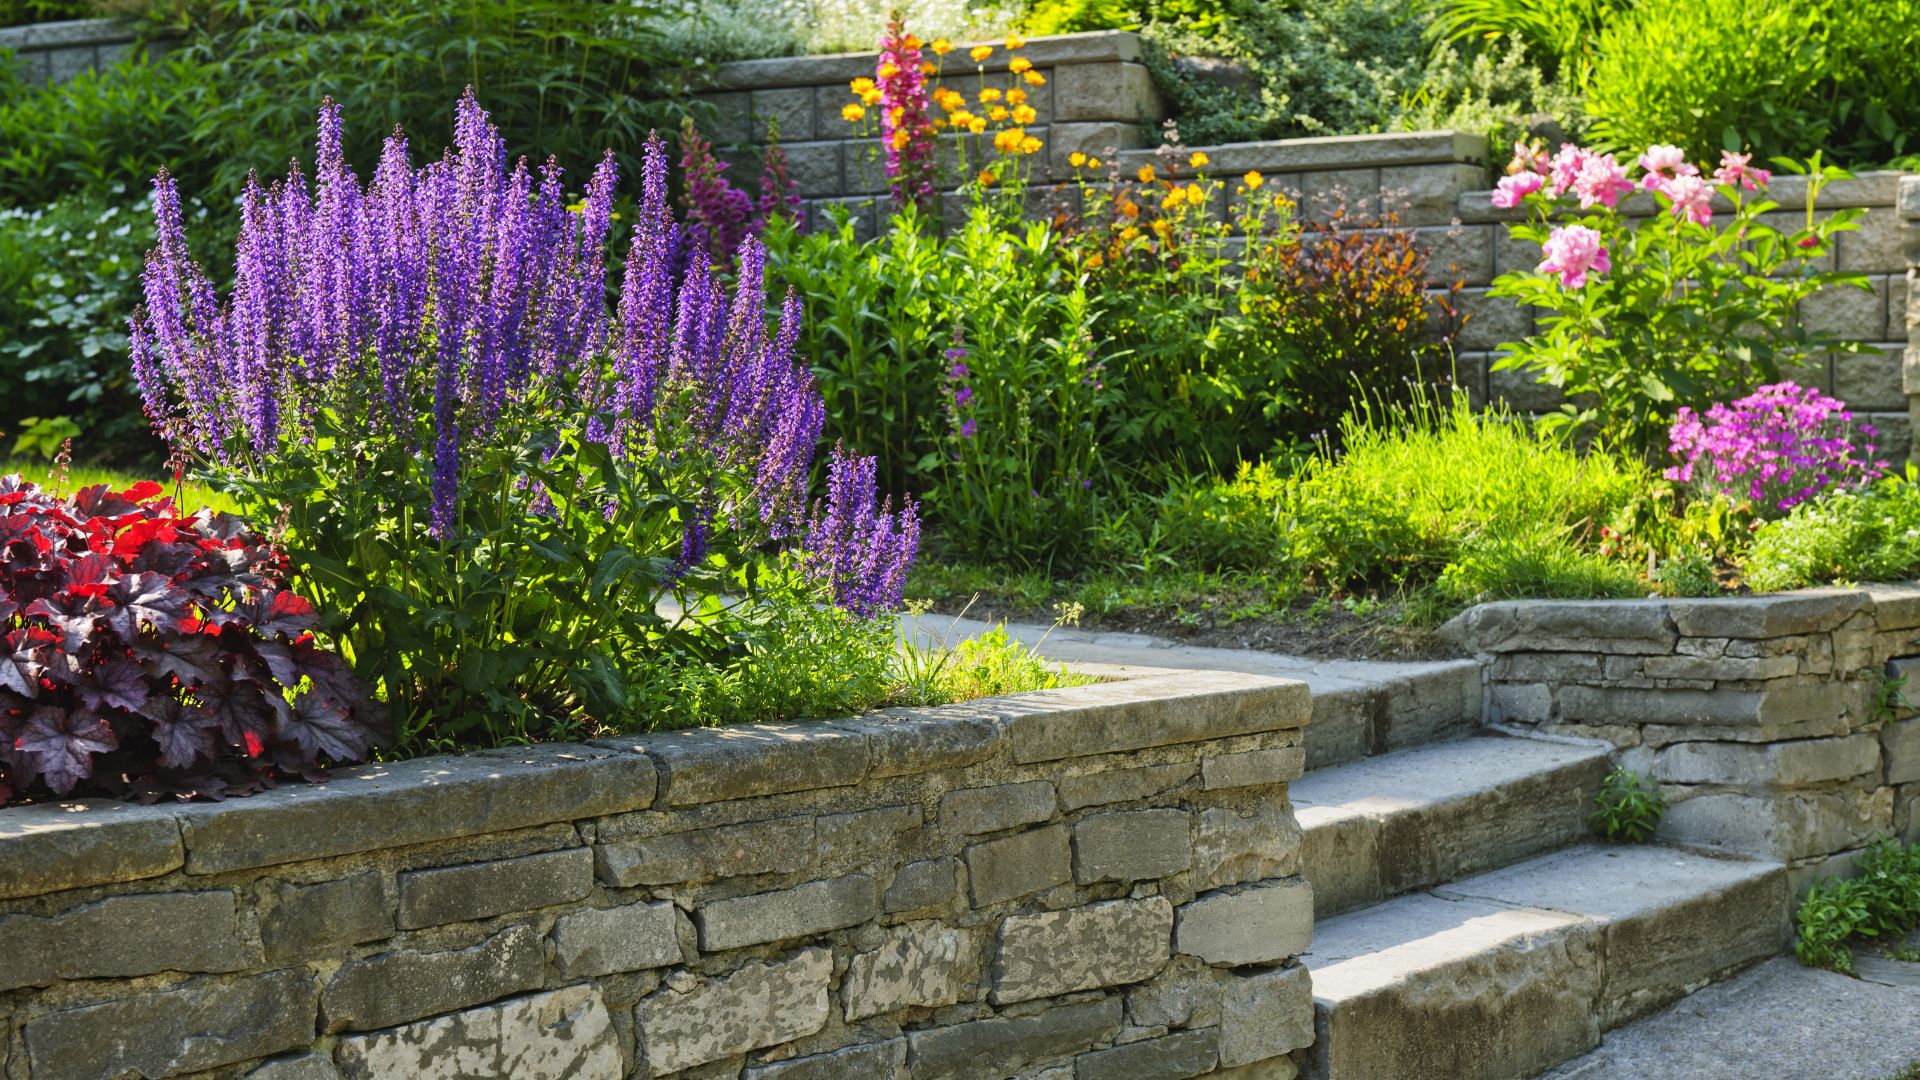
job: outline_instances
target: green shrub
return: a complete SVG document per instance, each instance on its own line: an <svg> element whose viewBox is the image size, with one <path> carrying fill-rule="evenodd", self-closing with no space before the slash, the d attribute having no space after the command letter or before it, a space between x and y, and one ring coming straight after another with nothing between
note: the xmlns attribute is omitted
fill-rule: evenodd
<svg viewBox="0 0 1920 1080"><path fill-rule="evenodd" d="M1616 768L1605 777L1594 798L1595 808L1589 816L1589 826L1597 835L1610 842L1645 843L1652 839L1666 809L1666 803L1656 787L1634 772Z"/></svg>
<svg viewBox="0 0 1920 1080"><path fill-rule="evenodd" d="M1685 5L1640 4L1611 21L1600 38L1587 96L1596 136L1617 147L1636 150L1654 143L1674 143L1696 154L1750 147L1763 159L1774 155L1804 156L1818 148L1845 164L1868 165L1920 149L1920 70L1912 61L1920 52L1920 7L1909 0L1790 0L1757 6L1740 0L1703 0Z"/></svg>
<svg viewBox="0 0 1920 1080"><path fill-rule="evenodd" d="M1744 561L1745 580L1758 591L1781 590L1833 582L1894 580L1910 576L1920 568L1920 485L1911 466L1904 477L1889 478L1863 490L1841 490L1797 506L1784 518L1764 523L1756 531Z"/></svg>
<svg viewBox="0 0 1920 1080"><path fill-rule="evenodd" d="M1814 882L1797 911L1795 953L1803 964L1848 973L1856 971L1851 942L1859 937L1888 941L1920 925L1920 845L1903 843L1889 836L1874 843L1856 861L1854 878L1824 878Z"/></svg>

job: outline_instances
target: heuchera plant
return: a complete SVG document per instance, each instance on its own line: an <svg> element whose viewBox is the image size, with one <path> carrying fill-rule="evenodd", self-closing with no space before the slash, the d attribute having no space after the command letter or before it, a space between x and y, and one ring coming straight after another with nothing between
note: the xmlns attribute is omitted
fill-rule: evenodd
<svg viewBox="0 0 1920 1080"><path fill-rule="evenodd" d="M1493 370L1525 369L1568 395L1568 405L1543 421L1550 427L1575 427L1650 456L1662 448L1668 423L1683 406L1699 411L1760 384L1780 381L1782 370L1821 352L1854 352L1863 345L1808 329L1798 314L1802 302L1822 289L1871 286L1863 274L1817 270L1840 232L1857 228L1858 208L1816 216L1813 209L1823 183L1847 174L1813 160L1807 168L1804 216L1796 227L1781 222L1780 204L1767 197L1772 174L1752 166L1748 155L1726 152L1710 177L1672 146L1651 146L1630 170L1611 155L1570 144L1550 156L1539 146L1520 144L1491 201L1500 208L1527 207L1529 222L1509 227L1512 237L1541 244L1544 258L1533 271L1508 272L1496 279L1491 292L1542 310L1537 334L1503 346Z"/></svg>
<svg viewBox="0 0 1920 1080"><path fill-rule="evenodd" d="M459 104L454 150L415 170L404 135L393 135L371 182L362 185L340 156L340 115L330 103L322 110L315 186L297 170L268 192L251 183L245 196L233 293L223 301L184 249L172 181L155 182L160 245L148 262L145 309L133 321L134 364L157 427L248 511L269 519L286 507L288 552L355 665L386 693L404 749L578 736L601 725L651 722L629 712L663 657L726 666L743 654L735 631L744 610L769 599L834 599L858 613L893 609L917 544L917 509L875 510L870 486L838 484L810 511L806 488L825 414L811 374L796 351L802 311L791 294L770 323L763 248L751 235L741 243L732 293L668 208L665 143L650 138L633 238L612 319L605 275L616 171L609 156L591 176L584 199L570 207L558 164L508 166L502 140L470 94ZM850 561L848 529L861 533Z"/></svg>
<svg viewBox="0 0 1920 1080"><path fill-rule="evenodd" d="M1867 423L1856 424L1843 403L1812 388L1785 382L1766 386L1729 404L1717 403L1703 416L1683 406L1670 429L1671 451L1681 460L1664 475L1705 492L1750 501L1761 516L1776 517L1828 490L1865 487L1885 474L1885 464L1875 459L1877 430Z"/></svg>
<svg viewBox="0 0 1920 1080"><path fill-rule="evenodd" d="M261 537L227 514L178 515L158 484L143 483L118 493L96 484L62 500L13 475L0 477L0 805L16 797L83 791L117 796L177 793L216 797L253 791L281 777L306 774L323 763L363 760L374 738L366 692L347 665L315 641L315 606L286 587L284 559Z"/></svg>

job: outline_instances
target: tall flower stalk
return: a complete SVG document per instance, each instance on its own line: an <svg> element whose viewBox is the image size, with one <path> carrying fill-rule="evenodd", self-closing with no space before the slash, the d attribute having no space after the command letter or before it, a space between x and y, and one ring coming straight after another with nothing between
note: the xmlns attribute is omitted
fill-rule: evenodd
<svg viewBox="0 0 1920 1080"><path fill-rule="evenodd" d="M622 709L647 657L660 652L722 656L719 597L795 572L861 615L893 609L917 540L917 511L851 505L854 489L836 493L812 516L857 523L863 555L853 573L797 549L814 534L805 494L825 409L797 347L802 311L790 293L770 323L763 248L743 236L731 288L668 206L666 145L655 135L646 145L641 197L616 303L610 305L605 270L617 173L610 155L592 172L583 197L570 203L559 164L508 163L503 142L470 92L458 105L454 149L415 169L403 134L390 137L370 183L361 183L339 153L339 110L322 106L315 177L246 187L233 292L221 298L184 247L174 182L164 174L154 183L160 242L145 272L147 303L131 322L135 368L157 429L260 514L289 506L289 546L354 657L416 733L497 713L604 718ZM763 556L768 544L796 546L792 558ZM669 593L682 615L656 614Z"/></svg>

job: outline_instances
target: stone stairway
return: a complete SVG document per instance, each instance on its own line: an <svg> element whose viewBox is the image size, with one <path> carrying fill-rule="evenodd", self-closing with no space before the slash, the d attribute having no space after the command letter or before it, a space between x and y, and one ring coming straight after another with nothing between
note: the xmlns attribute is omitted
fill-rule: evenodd
<svg viewBox="0 0 1920 1080"><path fill-rule="evenodd" d="M1606 747L1521 737L1481 727L1479 670L1469 661L1422 663L1325 662L1232 650L1183 648L1146 636L1055 630L1042 647L1050 656L1079 664L1247 671L1305 679L1314 691L1314 713L1306 735L1308 772L1289 787L1304 837L1305 874L1315 887L1316 940L1306 956L1315 998L1318 1039L1299 1064L1309 1080L1526 1080L1596 1047L1602 1034L1786 948L1789 938L1789 891L1784 868L1774 863L1660 846L1610 846L1593 843L1586 824L1592 797L1611 764ZM1041 628L1010 628L1018 636L1037 641Z"/></svg>

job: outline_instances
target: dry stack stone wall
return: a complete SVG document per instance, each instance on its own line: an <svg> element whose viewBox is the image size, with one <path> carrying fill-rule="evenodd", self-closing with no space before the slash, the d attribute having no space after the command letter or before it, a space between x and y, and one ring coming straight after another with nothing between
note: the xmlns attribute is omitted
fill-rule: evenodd
<svg viewBox="0 0 1920 1080"><path fill-rule="evenodd" d="M1487 720L1556 735L1596 738L1619 747L1621 764L1656 781L1671 805L1659 831L1662 838L1770 857L1787 864L1797 889L1816 874L1843 873L1860 849L1885 834L1920 840L1920 716L1911 703L1920 696L1920 586L1886 586L1719 599L1493 603L1470 609L1447 627L1451 637L1475 653L1485 666L1484 707Z"/></svg>
<svg viewBox="0 0 1920 1080"><path fill-rule="evenodd" d="M321 787L289 787L223 804L140 807L96 802L8 808L0 813L0 1067L7 1080L98 1080L126 1076L305 1080L498 1076L526 1080L644 1077L859 1080L1013 1077L1059 1080L1295 1075L1289 1055L1314 1038L1309 975L1294 959L1310 945L1312 904L1286 784L1301 772L1309 694L1299 682L1213 673L1175 674L834 723L752 726L425 759L349 770Z"/></svg>
<svg viewBox="0 0 1920 1080"><path fill-rule="evenodd" d="M1460 340L1459 380L1481 400L1500 400L1529 413L1557 408L1559 396L1520 371L1490 372L1494 349L1533 331L1533 313L1487 294L1494 276L1539 264L1538 247L1508 239L1506 225L1522 215L1491 206L1490 181L1507 154L1477 134L1437 131L1268 141L1205 147L1213 176L1232 178L1254 168L1297 197L1307 217L1323 217L1337 205L1368 216L1392 212L1400 224L1416 230L1431 258L1437 285L1461 283L1460 310L1466 319ZM1920 180L1895 173L1871 173L1827 186L1815 211L1863 208L1861 229L1840 236L1832 266L1867 275L1869 290L1838 290L1816 299L1805 313L1810 325L1869 342L1871 353L1827 358L1789 376L1842 398L1884 432L1883 442L1899 457L1912 443L1908 386L1920 397L1920 372L1903 378L1902 354L1920 322L1920 296L1908 284L1920 254ZM875 53L720 64L709 99L720 117L714 140L733 146L743 182L758 176L753 148L775 119L812 216L820 220L829 205L846 205L865 235L886 211L886 187L878 141L852 139L854 127L840 118L851 78L874 74ZM1165 111L1132 33L1103 32L1032 39L1022 51L1049 80L1033 96L1047 148L1035 161L1036 199L1072 202L1071 177L1067 156L1076 150L1112 158L1112 177L1130 176L1139 165L1155 161ZM978 79L963 44L941 61L946 83L972 93ZM1805 211L1805 183L1781 176L1772 189L1783 218ZM958 203L955 137L947 136L941 181L949 217ZM1006 52L998 44L984 69L987 85L1010 86ZM1649 195L1628 202L1628 213L1651 214L1658 209Z"/></svg>

